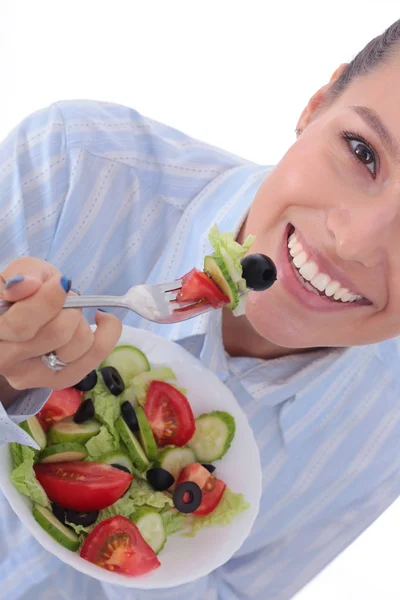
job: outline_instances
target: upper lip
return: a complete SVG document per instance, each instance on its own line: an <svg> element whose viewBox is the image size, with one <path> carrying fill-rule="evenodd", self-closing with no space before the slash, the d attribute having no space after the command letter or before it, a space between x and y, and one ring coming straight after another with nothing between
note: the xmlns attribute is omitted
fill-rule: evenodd
<svg viewBox="0 0 400 600"><path fill-rule="evenodd" d="M331 261L319 251L307 243L299 231L295 226L295 233L296 237L303 247L308 257L308 259L313 261L317 264L319 272L322 272L330 276L332 280L340 282L341 287L347 288L350 293L360 295L365 299L367 299L363 293L347 275L343 270L330 262Z"/></svg>

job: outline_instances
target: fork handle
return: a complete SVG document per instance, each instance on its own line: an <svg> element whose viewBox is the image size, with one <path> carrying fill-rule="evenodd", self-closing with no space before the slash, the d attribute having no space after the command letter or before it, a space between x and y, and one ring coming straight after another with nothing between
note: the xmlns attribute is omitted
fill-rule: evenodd
<svg viewBox="0 0 400 600"><path fill-rule="evenodd" d="M129 308L126 299L122 296L87 295L89 296L68 296L63 308L88 308L92 307ZM0 300L0 315L4 314L14 304L4 300Z"/></svg>

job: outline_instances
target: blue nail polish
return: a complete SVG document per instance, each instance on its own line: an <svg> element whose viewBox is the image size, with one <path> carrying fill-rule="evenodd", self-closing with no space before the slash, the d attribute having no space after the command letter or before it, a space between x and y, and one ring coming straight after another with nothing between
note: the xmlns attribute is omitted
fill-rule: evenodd
<svg viewBox="0 0 400 600"><path fill-rule="evenodd" d="M24 276L20 275L17 275L7 280L7 281L5 285L5 289L9 289L10 288L16 284L24 280L25 279Z"/></svg>
<svg viewBox="0 0 400 600"><path fill-rule="evenodd" d="M75 288L73 288L71 287L70 291L75 293L76 295L80 296L81 294L79 290Z"/></svg>
<svg viewBox="0 0 400 600"><path fill-rule="evenodd" d="M64 276L63 276L60 281L61 285L66 293L68 293L69 292L71 288L72 282L68 277Z"/></svg>
<svg viewBox="0 0 400 600"><path fill-rule="evenodd" d="M99 308L97 309L101 312L108 313L109 311L103 308Z"/></svg>

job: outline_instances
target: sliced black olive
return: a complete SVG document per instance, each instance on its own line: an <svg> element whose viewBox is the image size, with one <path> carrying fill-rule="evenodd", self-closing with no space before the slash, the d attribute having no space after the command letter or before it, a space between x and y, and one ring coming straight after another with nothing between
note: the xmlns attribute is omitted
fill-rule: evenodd
<svg viewBox="0 0 400 600"><path fill-rule="evenodd" d="M100 370L105 384L109 390L111 394L117 396L123 393L125 389L125 385L118 371L114 367L110 366L108 367L104 367Z"/></svg>
<svg viewBox="0 0 400 600"><path fill-rule="evenodd" d="M157 468L153 468L148 470L146 475L148 481L153 488L157 491L164 491L170 488L173 484L175 480L171 473L164 469L159 467Z"/></svg>
<svg viewBox="0 0 400 600"><path fill-rule="evenodd" d="M76 412L73 417L73 421L78 424L82 423L94 417L95 413L94 405L92 400L89 398L84 400L81 404Z"/></svg>
<svg viewBox="0 0 400 600"><path fill-rule="evenodd" d="M92 370L87 376L74 386L74 388L79 390L85 392L92 390L96 385L98 380L98 376L96 370Z"/></svg>
<svg viewBox="0 0 400 600"><path fill-rule="evenodd" d="M81 525L87 527L93 524L97 519L99 515L99 511L92 511L87 513L79 512L75 511L69 508L66 512L66 519L67 521L76 525Z"/></svg>
<svg viewBox="0 0 400 600"><path fill-rule="evenodd" d="M184 482L178 485L175 490L173 496L174 505L179 512L186 514L192 513L200 507L202 500L202 492L200 488L196 483L187 481L189 482Z"/></svg>
<svg viewBox="0 0 400 600"><path fill-rule="evenodd" d="M243 269L243 277L246 281L247 287L256 291L260 291L265 290L271 287L277 278L277 270L273 261L268 257L262 254L250 254L243 258L241 262Z"/></svg>
<svg viewBox="0 0 400 600"><path fill-rule="evenodd" d="M66 510L59 505L55 503L52 503L52 509L53 513L58 520L64 525L66 525Z"/></svg>
<svg viewBox="0 0 400 600"><path fill-rule="evenodd" d="M203 467L208 470L210 474L211 474L215 472L216 468L214 465L210 464L202 464Z"/></svg>
<svg viewBox="0 0 400 600"><path fill-rule="evenodd" d="M125 472L129 474L131 474L131 471L126 467L122 465L116 464L111 464L111 466L115 468Z"/></svg>
<svg viewBox="0 0 400 600"><path fill-rule="evenodd" d="M132 405L129 401L126 401L121 404L121 413L126 423L132 432L135 433L139 431L139 426L138 421L135 410Z"/></svg>

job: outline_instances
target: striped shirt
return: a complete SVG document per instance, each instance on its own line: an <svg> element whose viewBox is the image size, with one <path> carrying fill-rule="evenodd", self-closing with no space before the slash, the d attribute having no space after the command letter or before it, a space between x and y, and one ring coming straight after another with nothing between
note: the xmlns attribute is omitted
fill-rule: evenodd
<svg viewBox="0 0 400 600"><path fill-rule="evenodd" d="M0 493L0 568L1 596L7 600L93 598L105 600L288 600L371 524L400 494L400 375L397 339L374 345L344 349L323 350L265 361L252 358L231 358L223 349L220 310L177 325L157 325L119 309L115 314L128 325L147 329L181 344L221 378L232 391L248 417L260 449L263 473L263 494L260 512L250 537L230 561L209 576L182 587L156 591L134 591L100 583L73 570L42 549L14 515L6 500ZM208 231L215 222L222 231L238 231L260 184L270 170L193 139L173 129L143 117L132 109L104 102L65 101L33 114L14 130L0 147L0 269L19 256L29 255L48 260L73 279L73 285L83 293L122 294L134 283L155 283L177 278L195 266L201 267L204 255L209 252ZM26 391L10 409L0 411L0 440L30 442L15 424L38 411L44 402L46 390ZM93 323L93 310L87 310L87 318Z"/></svg>

